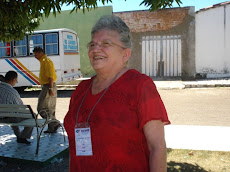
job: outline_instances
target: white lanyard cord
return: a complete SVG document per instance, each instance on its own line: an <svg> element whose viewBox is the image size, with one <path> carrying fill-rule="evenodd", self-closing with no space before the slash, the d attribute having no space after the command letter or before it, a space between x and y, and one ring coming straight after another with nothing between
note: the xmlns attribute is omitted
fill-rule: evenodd
<svg viewBox="0 0 230 172"><path fill-rule="evenodd" d="M113 82L114 82L118 75L121 71L117 74L116 75L111 82L106 88L100 97L95 104L91 110L87 119L86 125L89 126L88 123L91 115L96 106L104 95ZM82 100L77 112L76 119L76 126L78 126L78 121L77 123L78 119L79 113L82 105L85 99L87 94L88 94L90 88L93 82L93 80L92 80Z"/></svg>

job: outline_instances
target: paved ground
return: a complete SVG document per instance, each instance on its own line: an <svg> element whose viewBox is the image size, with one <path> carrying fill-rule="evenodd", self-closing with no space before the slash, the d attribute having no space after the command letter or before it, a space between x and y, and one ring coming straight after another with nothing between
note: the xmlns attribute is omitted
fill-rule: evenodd
<svg viewBox="0 0 230 172"><path fill-rule="evenodd" d="M230 152L230 139L229 135L230 131L230 127L216 126L207 126L187 125L169 125L165 127L165 136L167 147L167 148L178 149L200 150L217 151L225 151Z"/></svg>
<svg viewBox="0 0 230 172"><path fill-rule="evenodd" d="M170 119L172 124L179 125L191 125L214 126L230 126L230 87L224 88L200 88L176 90L158 90L164 102Z"/></svg>
<svg viewBox="0 0 230 172"><path fill-rule="evenodd" d="M182 82L175 82L168 84L168 81L163 84L157 81L158 90L165 105L168 113L169 118L172 124L165 127L167 147L172 148L192 149L199 150L215 150L230 151L230 139L226 136L230 131L230 110L229 106L230 102L230 87L210 87L206 86L202 88L192 88L181 89ZM63 120L66 113L67 114L70 97L72 90L66 91L60 90L58 94L59 96L57 103L57 119ZM24 103L31 104L34 109L36 109L38 92L31 92L22 94ZM172 87L169 89L165 87L168 85ZM212 145L209 145L211 141Z"/></svg>
<svg viewBox="0 0 230 172"><path fill-rule="evenodd" d="M207 82L206 81L200 82L187 82L187 83L179 81L174 82L170 81L165 82L159 81L155 82L158 87L159 92L165 104L170 119L173 124L166 127L166 141L170 144L172 148L176 148L178 146L178 142L170 142L170 141L183 138L185 142L180 143L181 146L186 145L191 146L198 145L202 142L206 143L206 141L216 144L212 140L220 140L222 138L228 138L226 136L230 131L230 110L229 106L230 102L230 83L228 79L223 81ZM56 162L44 168L32 166L27 167L24 165L20 165L17 163L9 163L0 167L0 171L22 171L26 172L35 171L44 171L49 172L68 171L68 157L57 160ZM72 91L59 91L59 97L57 101L57 118L61 120L63 119L68 109L69 102ZM25 104L30 104L35 111L36 109L38 92L36 91L22 94L22 98ZM227 139L223 146L229 147L229 139ZM225 136L219 135L224 131L227 131ZM207 147L213 144L202 144L202 146ZM201 142L192 142L197 139ZM170 138L174 133L174 138ZM192 88L194 89L182 89L185 88ZM193 137L198 135L199 137L195 138Z"/></svg>
<svg viewBox="0 0 230 172"><path fill-rule="evenodd" d="M230 102L230 87L222 88L224 87L216 87L214 88L204 88L182 89L172 89L168 90L162 89L158 89L163 101L165 105L170 119L172 124L179 125L185 125L222 126L230 126L230 110L229 106ZM57 108L57 119L63 120L66 113L67 113L71 94L72 94L72 90L68 91L58 91ZM22 94L22 98L25 104L30 104L35 111L36 109L37 99L39 92L38 91L34 92L30 92Z"/></svg>

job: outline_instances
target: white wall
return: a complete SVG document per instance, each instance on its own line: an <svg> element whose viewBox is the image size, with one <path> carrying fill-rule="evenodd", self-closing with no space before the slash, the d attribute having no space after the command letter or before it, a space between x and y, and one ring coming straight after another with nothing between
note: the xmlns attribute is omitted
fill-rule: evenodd
<svg viewBox="0 0 230 172"><path fill-rule="evenodd" d="M230 77L230 4L225 5L197 12L196 15L195 37L196 41L195 42L196 54L195 59L196 57L196 73L207 74L207 78L218 77Z"/></svg>

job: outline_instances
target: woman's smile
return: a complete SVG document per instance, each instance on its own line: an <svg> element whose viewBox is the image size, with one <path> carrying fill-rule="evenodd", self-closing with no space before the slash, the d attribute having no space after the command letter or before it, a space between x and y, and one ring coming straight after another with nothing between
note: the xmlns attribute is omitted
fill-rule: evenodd
<svg viewBox="0 0 230 172"><path fill-rule="evenodd" d="M105 58L101 56L97 56L92 59L97 60L103 60Z"/></svg>

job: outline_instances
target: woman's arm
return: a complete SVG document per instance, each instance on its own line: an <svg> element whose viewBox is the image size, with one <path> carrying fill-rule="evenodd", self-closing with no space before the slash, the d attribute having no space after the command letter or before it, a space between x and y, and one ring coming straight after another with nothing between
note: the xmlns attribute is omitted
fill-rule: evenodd
<svg viewBox="0 0 230 172"><path fill-rule="evenodd" d="M167 156L165 139L164 134L164 125L162 121L160 120L151 120L144 125L143 129L147 142L150 153L149 162L150 172L166 172L167 170L167 162L166 158Z"/></svg>

